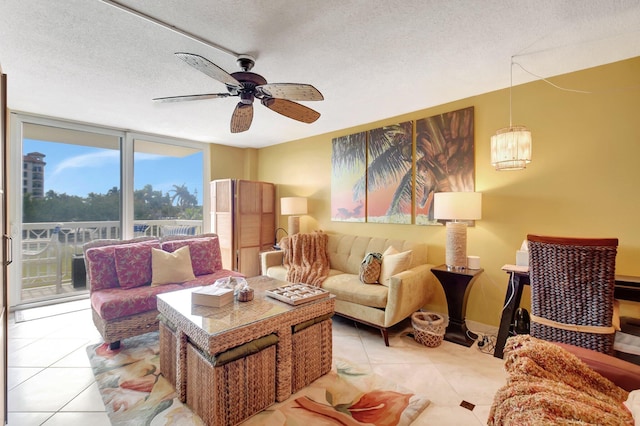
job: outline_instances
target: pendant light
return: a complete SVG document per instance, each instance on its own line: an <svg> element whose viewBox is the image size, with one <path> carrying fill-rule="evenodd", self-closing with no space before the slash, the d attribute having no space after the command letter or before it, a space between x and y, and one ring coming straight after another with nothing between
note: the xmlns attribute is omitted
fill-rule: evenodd
<svg viewBox="0 0 640 426"><path fill-rule="evenodd" d="M512 125L512 96L513 74L513 58L511 58L510 82L509 95L509 126L498 130L491 138L491 163L498 171L515 170L520 170L526 168L526 164L530 163L531 159L532 145L531 133L527 127L520 125Z"/></svg>

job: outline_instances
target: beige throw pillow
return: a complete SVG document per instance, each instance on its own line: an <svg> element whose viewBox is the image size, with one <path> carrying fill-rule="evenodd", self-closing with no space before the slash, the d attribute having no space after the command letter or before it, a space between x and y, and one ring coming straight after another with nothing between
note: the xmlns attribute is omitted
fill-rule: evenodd
<svg viewBox="0 0 640 426"><path fill-rule="evenodd" d="M382 260L382 264L379 282L386 286L391 285L389 281L390 277L410 268L412 257L412 251L410 250L403 252L398 252L392 245L383 253Z"/></svg>
<svg viewBox="0 0 640 426"><path fill-rule="evenodd" d="M189 246L184 246L171 253L160 249L152 248L152 286L156 286L173 283L181 283L195 279L192 267Z"/></svg>

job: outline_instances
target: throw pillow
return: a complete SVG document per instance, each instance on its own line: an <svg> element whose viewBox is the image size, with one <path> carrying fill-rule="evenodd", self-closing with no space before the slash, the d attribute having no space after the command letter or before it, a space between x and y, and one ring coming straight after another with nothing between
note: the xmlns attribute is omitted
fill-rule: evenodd
<svg viewBox="0 0 640 426"><path fill-rule="evenodd" d="M366 284L377 284L380 277L382 260L382 254L378 253L367 253L361 263L360 268L360 281Z"/></svg>
<svg viewBox="0 0 640 426"><path fill-rule="evenodd" d="M181 283L195 279L191 261L189 246L183 246L172 253L159 249L152 249L152 280L151 285L156 286L173 283Z"/></svg>
<svg viewBox="0 0 640 426"><path fill-rule="evenodd" d="M114 254L115 248L112 246L107 246L103 247L96 247L88 249L85 254L88 274L92 291L100 290L108 288L117 288L119 284L115 263Z"/></svg>
<svg viewBox="0 0 640 426"><path fill-rule="evenodd" d="M121 288L132 288L144 285L150 283L152 277L151 264L151 248L160 248L158 241L153 243L136 243L117 246L114 251L115 265L119 283Z"/></svg>
<svg viewBox="0 0 640 426"><path fill-rule="evenodd" d="M382 254L382 259L381 272L379 282L384 285L389 286L390 282L389 281L390 277L407 269L410 267L412 258L412 251L410 250L403 252L398 252L392 245Z"/></svg>
<svg viewBox="0 0 640 426"><path fill-rule="evenodd" d="M180 240L175 240L167 241L162 243L162 249L168 252L174 252L178 249L185 246L189 246L192 265L194 275L199 276L213 273L222 268L220 261L221 257L218 239L217 237L209 237L207 238L196 238Z"/></svg>

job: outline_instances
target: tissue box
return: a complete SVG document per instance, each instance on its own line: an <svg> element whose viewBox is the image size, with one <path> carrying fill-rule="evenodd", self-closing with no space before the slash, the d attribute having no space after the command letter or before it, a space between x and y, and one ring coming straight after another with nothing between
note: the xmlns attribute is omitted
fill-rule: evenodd
<svg viewBox="0 0 640 426"><path fill-rule="evenodd" d="M209 285L210 286L205 286L192 292L192 304L216 307L222 307L234 301L234 291L231 289L216 287Z"/></svg>
<svg viewBox="0 0 640 426"><path fill-rule="evenodd" d="M529 254L527 250L517 250L516 253L516 265L519 266L529 266Z"/></svg>

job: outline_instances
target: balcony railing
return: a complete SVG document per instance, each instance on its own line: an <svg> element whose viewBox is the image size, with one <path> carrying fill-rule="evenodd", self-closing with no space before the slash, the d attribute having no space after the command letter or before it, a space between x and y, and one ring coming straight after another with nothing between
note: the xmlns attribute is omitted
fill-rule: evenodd
<svg viewBox="0 0 640 426"><path fill-rule="evenodd" d="M82 248L85 243L97 239L120 239L122 234L119 221L101 221L97 222L28 223L23 223L22 228L22 248L21 252L22 272L22 302L32 299L40 299L69 292L71 286L79 291L85 291L85 287L72 282L74 278L74 258L76 269L83 253ZM198 234L202 233L202 220L150 220L134 222L134 236L160 236L169 232L174 233Z"/></svg>

